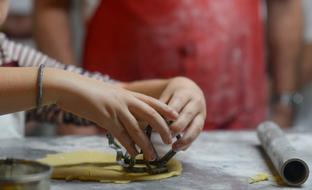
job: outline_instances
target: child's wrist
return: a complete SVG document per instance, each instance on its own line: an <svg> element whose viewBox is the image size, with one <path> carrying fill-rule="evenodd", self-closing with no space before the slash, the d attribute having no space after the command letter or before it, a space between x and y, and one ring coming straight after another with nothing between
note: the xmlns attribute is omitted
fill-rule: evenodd
<svg viewBox="0 0 312 190"><path fill-rule="evenodd" d="M62 97L63 97L67 94L66 91L68 90L66 81L69 80L66 75L65 71L57 69L47 68L46 68L44 72L43 85L43 100L44 104L58 104Z"/></svg>

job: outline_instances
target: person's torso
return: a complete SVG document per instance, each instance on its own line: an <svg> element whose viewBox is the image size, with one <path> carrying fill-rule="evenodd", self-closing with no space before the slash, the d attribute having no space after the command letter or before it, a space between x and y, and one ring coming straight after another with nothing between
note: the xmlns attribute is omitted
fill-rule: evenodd
<svg viewBox="0 0 312 190"><path fill-rule="evenodd" d="M88 26L88 32L85 49L84 65L87 69L100 71L109 75L114 78L127 81L151 78L167 78L182 75L190 78L197 82L204 92L207 100L208 123L223 123L229 121L242 111L252 111L257 107L262 110L265 105L265 70L263 56L263 31L260 7L260 1L240 0L182 0L169 0L165 1L147 0L128 1L124 0L102 0L101 4Z"/></svg>

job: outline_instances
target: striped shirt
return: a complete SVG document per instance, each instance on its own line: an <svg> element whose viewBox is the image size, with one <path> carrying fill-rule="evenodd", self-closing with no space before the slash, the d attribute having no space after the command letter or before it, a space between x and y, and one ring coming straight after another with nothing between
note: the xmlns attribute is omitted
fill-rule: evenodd
<svg viewBox="0 0 312 190"><path fill-rule="evenodd" d="M96 72L89 72L79 67L72 65L66 65L59 62L51 58L32 48L14 42L7 39L3 33L0 33L0 52L0 57L1 55L0 62L0 66L7 66L30 67L39 67L39 65L44 64L48 67L62 69L71 72L79 74L106 82L113 82L108 75L104 75L100 73ZM12 65L13 62L17 65Z"/></svg>
<svg viewBox="0 0 312 190"><path fill-rule="evenodd" d="M79 67L72 65L68 65L62 64L54 59L51 58L32 48L14 42L9 40L3 33L0 33L0 66L11 67L38 67L42 64L46 64L46 67L62 69L71 72L83 75L84 76L111 83L115 82L117 81L112 80L108 75L104 75L100 73L96 72L89 72ZM28 111L26 120L34 120L44 122L49 122L57 124L63 123L67 124L84 125L92 125L94 124L84 119L78 117L70 113L63 111L55 105L50 105L36 110Z"/></svg>

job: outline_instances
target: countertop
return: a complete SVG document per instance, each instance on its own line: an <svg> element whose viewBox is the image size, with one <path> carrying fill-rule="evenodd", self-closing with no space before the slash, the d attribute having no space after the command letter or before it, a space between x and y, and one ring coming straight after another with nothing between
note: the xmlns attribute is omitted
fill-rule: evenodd
<svg viewBox="0 0 312 190"><path fill-rule="evenodd" d="M134 182L127 184L121 184L101 183L72 181L68 182L52 180L51 185L51 190L73 190L128 189L126 190L134 189L138 190L143 189L158 189L175 190L202 189L220 190L265 189L271 190L280 189L286 190L291 189L299 189L279 185L275 182L274 177L270 177L269 181L260 182L255 184L249 184L250 178L251 177L264 172L272 176L277 175L268 158L261 148L260 143L254 131L233 132L227 131L220 131L216 132L208 132L202 133L195 143L185 152L179 152L176 157L183 163L183 172L181 176L159 181L141 182ZM28 159L38 159L44 157L46 154L79 150L98 150L113 151L108 148L107 138L98 136L83 137L77 136L66 136L68 137L48 138L31 138L4 140L0 140L0 157L10 157ZM311 165L312 159L312 133L307 132L305 133L288 133L287 136L291 143L295 148L303 153L309 165ZM311 189L312 185L311 176L308 180L300 189ZM156 145L158 150L164 149L162 145L158 141L156 137Z"/></svg>

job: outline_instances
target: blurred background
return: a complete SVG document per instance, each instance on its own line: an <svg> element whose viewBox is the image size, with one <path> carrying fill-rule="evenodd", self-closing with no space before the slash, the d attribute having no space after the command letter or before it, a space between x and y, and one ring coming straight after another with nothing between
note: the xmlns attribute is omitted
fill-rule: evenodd
<svg viewBox="0 0 312 190"><path fill-rule="evenodd" d="M273 29L278 30L278 25L282 25L285 21L281 19L274 22L275 16L282 15L286 10L289 11L288 5L281 3L266 3L266 1L261 1L261 9L258 14L263 21L263 28L254 23L255 31L263 30L263 36L259 35L256 36L263 44L266 59L264 59L269 87L269 101L271 106L267 107L269 117L273 117L276 91L281 93L278 101L283 103L290 104L286 98L297 101L295 106L291 105L291 115L286 112L286 123L294 127L290 129L304 131L312 129L312 38L312 0L303 0L300 8L295 9L293 13L303 15L302 28L290 28L293 27L301 27L301 24L297 19L293 25L289 24L290 27L288 31L284 31L279 35L274 36L269 34ZM106 12L111 15L106 17L100 22L96 22L96 18L100 16L99 7L101 4L101 0L69 0L57 2L41 1L24 0L11 0L11 8L9 17L2 29L8 37L26 45L37 48L63 63L70 64L81 65L84 61L84 48L89 46L86 42L87 30L103 22L109 23L99 31L100 33L111 26L123 19L116 10L117 5L106 5L113 7L111 11L115 11L115 13ZM269 50L269 46L279 44L273 40L288 33L293 33L298 32L302 32L302 39L297 40L300 42L299 48L300 52L295 60L296 88L291 88L284 91L279 91L275 89L273 80L275 72L282 72L281 76L287 72L276 71L276 68L270 65L272 61L269 57L271 52L278 54L282 52L276 51L274 52ZM67 126L63 130L61 126L56 126L49 124L45 124L44 127L39 127L34 121L27 124L26 135L56 135L75 134L75 127L71 128ZM178 51L184 56L193 56L195 50L186 41L186 46ZM229 7L231 3L219 3L211 12L215 11L230 10L234 7ZM151 13L142 13L154 10L147 6L147 10L138 11L135 22L140 22L141 18L139 14L149 15ZM289 51L282 56L286 57L293 53L291 50L296 48L296 44L292 47L285 43ZM161 21L147 17L145 23L156 23ZM196 16L201 11L194 11L192 15L184 15L181 13L180 17ZM120 6L120 10L125 12L125 19L128 13L125 7ZM137 5L128 5L137 11ZM53 14L61 9L66 10L58 14ZM124 55L114 52L108 52L118 56ZM168 7L163 7L164 10L171 10L170 4ZM248 9L253 10L250 6L245 9L239 10L242 12ZM87 134L91 131L82 131L81 134ZM243 28L243 25L237 25L237 28ZM156 28L157 32L161 32L161 28ZM236 52L235 55L239 56L241 52ZM226 27L226 19L224 19L224 27ZM210 14L206 18L210 21ZM230 29L234 33L235 27ZM219 16L222 13L213 13ZM283 123L285 119L284 117L280 122ZM277 9L273 6L278 6L281 8ZM91 67L86 69L96 70ZM237 7L243 7L241 3ZM55 16L49 18L49 14ZM126 26L129 21L125 21ZM92 51L96 51L95 46ZM250 50L249 54L254 54ZM259 58L260 63L263 58ZM63 45L58 46L59 42ZM245 43L241 46L247 46Z"/></svg>

